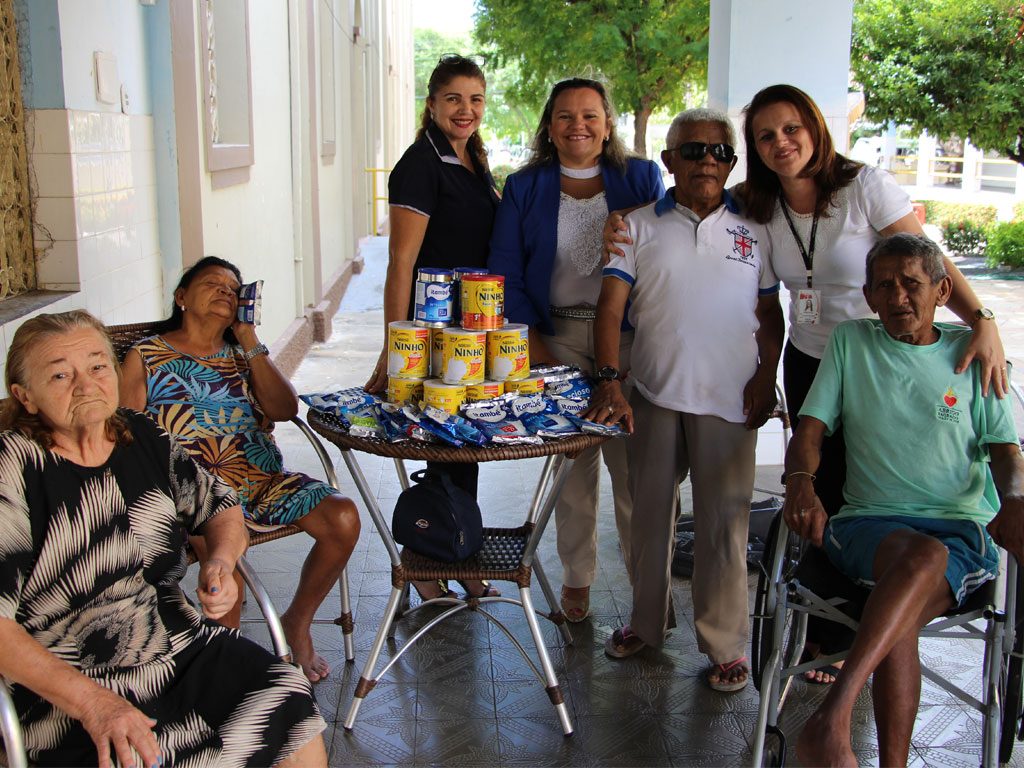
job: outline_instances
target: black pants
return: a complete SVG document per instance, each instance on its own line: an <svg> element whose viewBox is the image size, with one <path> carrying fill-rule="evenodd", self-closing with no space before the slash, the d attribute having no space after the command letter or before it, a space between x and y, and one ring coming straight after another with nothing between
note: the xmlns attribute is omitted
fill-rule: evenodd
<svg viewBox="0 0 1024 768"><path fill-rule="evenodd" d="M845 502L843 491L846 474L845 444L841 427L831 435L823 438L820 462L815 474L814 488L829 518L837 514ZM783 357L783 379L787 404L794 430L798 425L799 420L797 415L805 400L821 361L802 352L787 341ZM807 642L820 646L823 653L827 654L844 650L852 644L854 634L848 627L812 616L808 619Z"/></svg>

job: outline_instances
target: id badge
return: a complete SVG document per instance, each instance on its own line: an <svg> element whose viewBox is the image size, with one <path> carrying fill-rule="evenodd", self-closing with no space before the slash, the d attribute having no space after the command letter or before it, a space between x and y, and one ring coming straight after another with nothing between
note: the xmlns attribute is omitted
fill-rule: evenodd
<svg viewBox="0 0 1024 768"><path fill-rule="evenodd" d="M796 320L798 324L819 324L821 315L821 291L816 289L800 289L797 295L797 307Z"/></svg>

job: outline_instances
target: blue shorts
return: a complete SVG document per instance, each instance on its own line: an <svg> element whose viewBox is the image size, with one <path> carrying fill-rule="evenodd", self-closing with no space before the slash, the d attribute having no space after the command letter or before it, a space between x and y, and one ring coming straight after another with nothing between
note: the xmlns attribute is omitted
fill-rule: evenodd
<svg viewBox="0 0 1024 768"><path fill-rule="evenodd" d="M929 535L943 543L948 553L945 575L957 604L962 604L965 598L985 582L995 578L999 563L999 552L984 526L977 522L963 519L939 520L908 516L863 516L859 517L842 517L830 520L824 532L823 548L831 561L843 574L866 587L874 587L873 565L876 552L881 542L891 533L901 530L909 530Z"/></svg>

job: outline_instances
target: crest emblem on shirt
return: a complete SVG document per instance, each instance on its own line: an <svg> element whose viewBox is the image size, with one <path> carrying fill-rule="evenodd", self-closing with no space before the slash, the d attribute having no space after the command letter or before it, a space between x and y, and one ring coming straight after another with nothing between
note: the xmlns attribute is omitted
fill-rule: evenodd
<svg viewBox="0 0 1024 768"><path fill-rule="evenodd" d="M936 417L939 421L956 424L960 422L960 411L954 407L958 402L958 398L952 387L947 387L946 392L942 395L940 403L936 405Z"/></svg>
<svg viewBox="0 0 1024 768"><path fill-rule="evenodd" d="M739 224L736 229L727 229L726 231L734 237L733 253L737 254L744 260L752 257L753 253L753 246L757 244L757 240L750 237L750 230Z"/></svg>

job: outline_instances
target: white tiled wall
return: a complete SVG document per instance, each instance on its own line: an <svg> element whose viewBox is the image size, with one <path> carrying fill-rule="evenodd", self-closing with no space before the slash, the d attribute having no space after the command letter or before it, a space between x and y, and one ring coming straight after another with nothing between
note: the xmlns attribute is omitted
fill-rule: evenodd
<svg viewBox="0 0 1024 768"><path fill-rule="evenodd" d="M160 257L158 239L152 117L71 110L36 110L29 115L33 188L36 198L36 244L39 289L79 291L79 304L110 324L147 320L159 317L163 310Z"/></svg>

